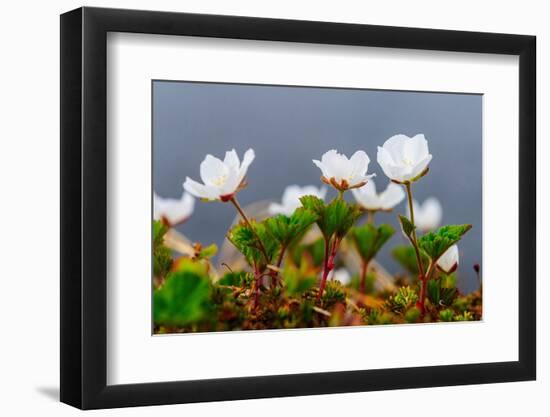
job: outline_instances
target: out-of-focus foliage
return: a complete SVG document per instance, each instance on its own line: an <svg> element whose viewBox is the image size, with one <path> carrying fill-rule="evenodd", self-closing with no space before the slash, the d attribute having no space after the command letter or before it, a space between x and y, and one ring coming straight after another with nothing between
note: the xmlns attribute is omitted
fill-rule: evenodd
<svg viewBox="0 0 550 417"><path fill-rule="evenodd" d="M361 226L352 228L350 234L352 240L358 253L364 262L370 262L382 247L393 235L395 231L389 224L383 224L377 227L368 223Z"/></svg>
<svg viewBox="0 0 550 417"><path fill-rule="evenodd" d="M413 247L409 245L404 246L397 246L393 248L391 253L394 259L408 272L413 276L417 276L419 271L418 270L417 262L415 252ZM427 265L429 260L425 254L421 253L423 265Z"/></svg>
<svg viewBox="0 0 550 417"><path fill-rule="evenodd" d="M208 246L203 248L202 246L197 252L196 257L198 259L210 259L216 255L218 250L218 248L216 244L212 244Z"/></svg>
<svg viewBox="0 0 550 417"><path fill-rule="evenodd" d="M171 273L161 287L154 292L154 319L156 324L168 326L183 326L200 321L207 316L210 309L210 294L211 288L207 277L198 274L192 270Z"/></svg>
<svg viewBox="0 0 550 417"><path fill-rule="evenodd" d="M292 247L290 253L290 257L292 262L296 265L300 265L305 262L311 263L314 267L321 267L323 260L325 247L325 243L322 237L314 242L309 244L302 244Z"/></svg>
<svg viewBox="0 0 550 417"><path fill-rule="evenodd" d="M160 221L153 221L153 273L155 277L164 277L168 272L172 264L172 255L171 250L164 246L163 243L164 236L169 229Z"/></svg>
<svg viewBox="0 0 550 417"><path fill-rule="evenodd" d="M427 290L429 299L431 303L437 306L446 307L452 306L453 303L458 293L458 292L454 285L454 281L450 278L444 277L439 278L441 279L433 279L428 282Z"/></svg>

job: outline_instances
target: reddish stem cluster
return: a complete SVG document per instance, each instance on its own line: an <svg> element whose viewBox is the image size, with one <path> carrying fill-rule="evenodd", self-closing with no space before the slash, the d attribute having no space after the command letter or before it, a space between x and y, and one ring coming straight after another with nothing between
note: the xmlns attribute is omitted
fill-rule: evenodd
<svg viewBox="0 0 550 417"><path fill-rule="evenodd" d="M319 289L319 292L317 296L317 301L322 297L326 283L329 273L335 268L335 263L334 263L338 248L341 240L335 237L332 243L332 248L330 248L330 240L325 242L325 251L324 258L323 273Z"/></svg>

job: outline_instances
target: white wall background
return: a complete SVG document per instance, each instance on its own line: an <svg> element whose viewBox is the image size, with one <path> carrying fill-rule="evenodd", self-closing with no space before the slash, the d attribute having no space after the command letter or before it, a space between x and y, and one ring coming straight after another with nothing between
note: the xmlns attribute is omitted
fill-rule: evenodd
<svg viewBox="0 0 550 417"><path fill-rule="evenodd" d="M79 1L61 0L54 2L33 1L4 3L2 7L1 32L0 99L0 181L3 199L0 208L1 282L0 311L2 334L0 346L0 413L9 416L40 414L65 416L77 414L76 410L58 403L59 289L59 14L82 5ZM152 0L98 1L88 0L85 5L318 20L529 34L538 36L538 120L539 154L538 203L539 213L550 212L550 193L542 187L550 181L550 164L541 166L550 151L550 146L541 139L549 134L550 123L542 118L550 95L550 83L544 76L550 74L550 34L544 2L533 0L513 1L480 1L463 0L455 4L438 1L420 1L396 0L389 2L299 0L190 0L186 1ZM546 396L550 389L550 366L547 358L550 342L550 309L544 306L542 294L550 292L542 257L550 248L550 221L539 215L538 338L539 361L537 382L322 396L101 411L93 415L205 415L248 416L295 415L307 413L323 416L342 414L425 416L439 414L449 416L478 415L541 415L550 409Z"/></svg>

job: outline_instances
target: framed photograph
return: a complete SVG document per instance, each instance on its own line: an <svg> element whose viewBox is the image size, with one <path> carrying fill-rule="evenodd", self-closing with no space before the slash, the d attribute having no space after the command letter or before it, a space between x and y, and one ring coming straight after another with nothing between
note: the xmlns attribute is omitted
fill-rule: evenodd
<svg viewBox="0 0 550 417"><path fill-rule="evenodd" d="M84 7L61 15L61 401L85 409L534 380L536 376L535 253L536 244L535 37L531 36L226 16L92 8Z"/></svg>

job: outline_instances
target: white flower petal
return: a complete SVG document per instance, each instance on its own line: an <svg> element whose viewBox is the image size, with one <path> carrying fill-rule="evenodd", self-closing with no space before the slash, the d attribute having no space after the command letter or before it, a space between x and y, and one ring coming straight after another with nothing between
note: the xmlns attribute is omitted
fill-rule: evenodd
<svg viewBox="0 0 550 417"><path fill-rule="evenodd" d="M322 199L324 199L327 191L325 187L319 188L311 185L302 187L295 185L289 185L284 190L282 198L282 204L271 204L269 209L272 214L283 214L290 216L297 208L301 207L301 203L300 198L306 195L312 195Z"/></svg>
<svg viewBox="0 0 550 417"><path fill-rule="evenodd" d="M405 194L401 186L399 186L393 183L389 183L386 189L382 193L378 194L376 192L376 187L374 181L370 179L366 185L358 189L352 190L354 196L359 204L368 210L390 210L404 199Z"/></svg>
<svg viewBox="0 0 550 417"><path fill-rule="evenodd" d="M236 173L239 169L240 165L240 161L237 153L234 148L230 151L227 151L223 162L228 168L235 171Z"/></svg>
<svg viewBox="0 0 550 417"><path fill-rule="evenodd" d="M282 198L282 203L286 206L287 206L295 204L297 200L299 203L299 198L302 196L301 189L302 188L297 185L290 185L285 188Z"/></svg>
<svg viewBox="0 0 550 417"><path fill-rule="evenodd" d="M238 172L230 170L225 182L219 187L219 192L220 196L225 196L230 195L235 193L239 186L242 180L238 173Z"/></svg>
<svg viewBox="0 0 550 417"><path fill-rule="evenodd" d="M312 160L312 161L321 171L323 176L327 178L330 178L329 175L322 162L318 160Z"/></svg>
<svg viewBox="0 0 550 417"><path fill-rule="evenodd" d="M443 271L447 273L451 273L456 267L459 263L459 252L458 247L456 244L452 246L438 259L437 264Z"/></svg>
<svg viewBox="0 0 550 417"><path fill-rule="evenodd" d="M254 150L250 148L245 153L243 157L243 160L238 173L239 184L237 184L237 187L240 183L244 178L247 172L249 167L254 160L255 158L255 154Z"/></svg>
<svg viewBox="0 0 550 417"><path fill-rule="evenodd" d="M334 178L338 179L348 175L348 173L346 170L346 166L347 158L337 152L336 150L332 149L325 153L321 158L321 162L325 170L325 176L330 179L334 177Z"/></svg>
<svg viewBox="0 0 550 417"><path fill-rule="evenodd" d="M191 194L187 193L183 193L181 200L181 204L190 215L194 211L195 200Z"/></svg>
<svg viewBox="0 0 550 417"><path fill-rule="evenodd" d="M331 279L340 281L340 283L344 285L348 285L351 281L352 278L348 270L344 268L340 268L338 269L333 271L331 275Z"/></svg>
<svg viewBox="0 0 550 417"><path fill-rule="evenodd" d="M383 148L390 154L394 164L398 164L404 159L405 155L405 146L406 142L410 139L408 136L401 134L397 134L387 139L383 145Z"/></svg>
<svg viewBox="0 0 550 417"><path fill-rule="evenodd" d="M349 161L352 169L352 173L358 176L364 176L368 170L368 166L370 162L370 159L366 153L361 150L357 150L352 156Z"/></svg>
<svg viewBox="0 0 550 417"><path fill-rule="evenodd" d="M434 197L430 197L425 200L423 204L419 204L416 200L413 200L413 208L415 216L415 224L418 229L425 232L436 229L441 223L443 212L440 202ZM410 217L410 211L407 209L408 216Z"/></svg>
<svg viewBox="0 0 550 417"><path fill-rule="evenodd" d="M183 192L181 199L161 198L154 192L154 203L153 207L154 211L154 218L157 220L164 219L172 225L175 225L187 219L192 214L194 206L194 199L189 193Z"/></svg>
<svg viewBox="0 0 550 417"><path fill-rule="evenodd" d="M219 159L209 154L205 158L200 165L200 177L204 184L209 185L219 186L224 181L228 174L228 169L226 165Z"/></svg>
<svg viewBox="0 0 550 417"><path fill-rule="evenodd" d="M418 134L413 137L404 141L404 152L405 156L412 161L417 162L421 161L427 157L429 153L427 140L423 134Z"/></svg>
<svg viewBox="0 0 550 417"><path fill-rule="evenodd" d="M415 165L410 174L411 178L414 178L420 175L428 166L432 158L432 154L428 154L425 158L421 160Z"/></svg>
<svg viewBox="0 0 550 417"><path fill-rule="evenodd" d="M391 179L395 179L396 173L394 169L395 164L388 150L382 147L378 147L377 157L377 161L382 169L385 175Z"/></svg>
<svg viewBox="0 0 550 417"><path fill-rule="evenodd" d="M358 189L356 190L358 191L365 195L370 196L377 196L376 187L374 180L370 180L365 186Z"/></svg>
<svg viewBox="0 0 550 417"><path fill-rule="evenodd" d="M375 175L366 175L370 160L367 154L363 151L356 151L349 160L344 154L339 154L336 150L332 149L322 155L321 161L313 160L314 164L321 169L324 177L328 179L334 179L337 184L346 184L350 188L366 181Z"/></svg>
<svg viewBox="0 0 550 417"><path fill-rule="evenodd" d="M197 198L201 198L210 200L219 199L219 194L216 189L216 188L199 183L195 181L188 177L186 179L183 185L184 189L189 193Z"/></svg>
<svg viewBox="0 0 550 417"><path fill-rule="evenodd" d="M404 135L399 134L388 139L378 151L377 159L384 172L390 179L401 182L409 181L416 177L424 171L431 160L431 156L429 153L428 144L423 134L419 134L411 138Z"/></svg>
<svg viewBox="0 0 550 417"><path fill-rule="evenodd" d="M424 203L422 208L423 216L426 220L425 223L428 223L431 227L429 228L433 229L437 228L440 224L442 219L442 207L438 199L434 197L427 198Z"/></svg>
<svg viewBox="0 0 550 417"><path fill-rule="evenodd" d="M402 187L394 183L389 183L386 189L379 195L380 201L380 205L383 210L389 210L393 208L400 203L405 197L405 192Z"/></svg>
<svg viewBox="0 0 550 417"><path fill-rule="evenodd" d="M356 185L362 182L366 184L367 183L373 178L377 176L376 175L374 172L373 174L363 175L355 177L352 181L352 184L350 185ZM363 184L362 188L364 186Z"/></svg>
<svg viewBox="0 0 550 417"><path fill-rule="evenodd" d="M376 193L373 181L369 181L366 185L360 188L352 189L352 193L358 203L364 208L368 210L380 210L380 201Z"/></svg>
<svg viewBox="0 0 550 417"><path fill-rule="evenodd" d="M270 215L285 214L285 216L287 212L285 206L277 203L271 203L268 207L268 211Z"/></svg>

